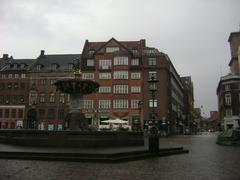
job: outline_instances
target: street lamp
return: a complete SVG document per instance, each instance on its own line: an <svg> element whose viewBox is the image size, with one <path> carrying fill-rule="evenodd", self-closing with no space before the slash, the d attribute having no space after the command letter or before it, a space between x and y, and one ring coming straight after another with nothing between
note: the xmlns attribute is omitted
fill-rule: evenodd
<svg viewBox="0 0 240 180"><path fill-rule="evenodd" d="M152 106L152 110L150 119L148 123L149 127L150 126L148 139L149 141L149 151L152 152L158 152L159 150L159 142L158 125L158 120L156 119L156 115L157 115L155 111L155 94L157 90L157 85L158 81L154 75L152 75L149 80L148 82L149 84L149 90L151 94Z"/></svg>

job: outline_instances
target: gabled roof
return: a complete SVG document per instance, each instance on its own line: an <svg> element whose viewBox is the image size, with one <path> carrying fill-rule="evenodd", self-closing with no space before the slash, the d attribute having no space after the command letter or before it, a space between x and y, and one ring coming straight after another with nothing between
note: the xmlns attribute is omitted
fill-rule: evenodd
<svg viewBox="0 0 240 180"><path fill-rule="evenodd" d="M41 70L52 70L52 65L55 64L58 66L58 70L68 70L69 63L70 64L76 64L78 60L79 62L81 59L81 54L56 54L52 55L40 55L37 59L37 60L33 66L31 67L31 71L33 71L37 70L37 65L40 65L44 68Z"/></svg>
<svg viewBox="0 0 240 180"><path fill-rule="evenodd" d="M145 40L143 39L139 41L118 41L114 38L111 38L109 41L105 42L89 42L87 39L86 41L82 52L84 57L91 57L96 53L100 51L103 47L107 46L107 45L112 43L121 47L131 54L135 55L134 54L133 50L136 50L140 52L141 54L141 50L144 46L145 48ZM93 51L94 53L90 53L89 55L89 51ZM135 54L136 56L136 53Z"/></svg>
<svg viewBox="0 0 240 180"><path fill-rule="evenodd" d="M101 49L105 47L109 44L111 44L111 46L116 46L117 45L121 47L131 54L132 52L126 47L121 43L116 40L116 39L112 37L110 40L105 43L95 51L95 53L99 52Z"/></svg>

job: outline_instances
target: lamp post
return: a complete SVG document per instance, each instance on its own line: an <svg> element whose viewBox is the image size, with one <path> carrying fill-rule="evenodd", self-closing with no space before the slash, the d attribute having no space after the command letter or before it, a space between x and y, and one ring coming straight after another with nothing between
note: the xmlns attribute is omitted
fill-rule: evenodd
<svg viewBox="0 0 240 180"><path fill-rule="evenodd" d="M150 78L149 82L148 80L149 86L149 90L151 95L152 105L150 120L149 120L148 124L150 128L149 130L149 134L148 138L149 142L148 147L150 152L155 152L156 154L159 150L159 142L158 125L158 120L156 119L155 102L155 95L157 90L157 86L158 80L152 75Z"/></svg>

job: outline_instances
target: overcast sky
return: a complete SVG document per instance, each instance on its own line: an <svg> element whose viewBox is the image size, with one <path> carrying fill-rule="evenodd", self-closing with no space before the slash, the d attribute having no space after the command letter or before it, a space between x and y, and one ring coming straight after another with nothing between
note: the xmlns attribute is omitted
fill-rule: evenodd
<svg viewBox="0 0 240 180"><path fill-rule="evenodd" d="M44 49L47 54L68 53L81 53L85 40L94 41L108 41L112 36L120 41L146 39L147 46L157 48L161 51L168 54L180 76L191 76L194 84L195 102L195 107L200 107L202 104L205 116L209 116L209 110L217 110L217 102L216 89L220 76L229 73L228 64L230 60L230 50L228 40L230 32L239 31L240 27L240 0L68 0L0 0L0 56L5 53L12 55L15 58L35 58L40 54L40 50Z"/></svg>

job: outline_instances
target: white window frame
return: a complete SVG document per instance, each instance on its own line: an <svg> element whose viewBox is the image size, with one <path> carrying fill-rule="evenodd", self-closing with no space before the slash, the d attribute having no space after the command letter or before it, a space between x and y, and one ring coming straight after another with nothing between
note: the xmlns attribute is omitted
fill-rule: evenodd
<svg viewBox="0 0 240 180"><path fill-rule="evenodd" d="M99 62L99 68L104 70L107 69L111 69L112 64L112 60L110 59L100 59Z"/></svg>
<svg viewBox="0 0 240 180"><path fill-rule="evenodd" d="M90 80L94 79L94 73L82 73L82 79Z"/></svg>
<svg viewBox="0 0 240 180"><path fill-rule="evenodd" d="M99 100L99 109L110 109L111 107L111 100Z"/></svg>
<svg viewBox="0 0 240 180"><path fill-rule="evenodd" d="M127 109L128 107L128 100L126 99L114 99L113 102L113 108L116 109Z"/></svg>
<svg viewBox="0 0 240 180"><path fill-rule="evenodd" d="M99 93L111 93L111 86L102 86L100 87L99 88Z"/></svg>
<svg viewBox="0 0 240 180"><path fill-rule="evenodd" d="M139 72L133 72L135 73L131 73L131 79L141 79L141 73Z"/></svg>
<svg viewBox="0 0 240 180"><path fill-rule="evenodd" d="M119 51L121 49L118 47L106 47L106 53L111 53Z"/></svg>
<svg viewBox="0 0 240 180"><path fill-rule="evenodd" d="M128 71L114 71L114 79L128 79Z"/></svg>
<svg viewBox="0 0 240 180"><path fill-rule="evenodd" d="M114 84L113 89L114 94L128 94L128 85L115 85Z"/></svg>
<svg viewBox="0 0 240 180"><path fill-rule="evenodd" d="M150 80L153 74L155 80L156 78L157 80L157 72L155 71L149 71L149 78Z"/></svg>
<svg viewBox="0 0 240 180"><path fill-rule="evenodd" d="M226 118L227 117L231 117L232 115L232 109L225 109Z"/></svg>
<svg viewBox="0 0 240 180"><path fill-rule="evenodd" d="M227 105L231 105L231 95L232 94L228 93L226 94L225 95L225 104Z"/></svg>
<svg viewBox="0 0 240 180"><path fill-rule="evenodd" d="M115 56L114 59L114 65L128 65L128 57L126 56Z"/></svg>
<svg viewBox="0 0 240 180"><path fill-rule="evenodd" d="M99 79L111 79L111 73L99 73Z"/></svg>
<svg viewBox="0 0 240 180"><path fill-rule="evenodd" d="M141 86L132 86L131 89L131 93L141 93Z"/></svg>
<svg viewBox="0 0 240 180"><path fill-rule="evenodd" d="M139 104L140 100L132 99L131 102L131 108L134 109L138 109L139 107L140 102Z"/></svg>
<svg viewBox="0 0 240 180"><path fill-rule="evenodd" d="M135 59L131 59L131 65L135 66L139 66L139 58L133 58Z"/></svg>
<svg viewBox="0 0 240 180"><path fill-rule="evenodd" d="M152 108L154 107L155 108L158 106L157 99L154 99L154 103L153 104L153 99L149 99L149 107Z"/></svg>
<svg viewBox="0 0 240 180"><path fill-rule="evenodd" d="M148 58L148 65L151 66L155 66L157 63L157 59L155 57L152 57Z"/></svg>

